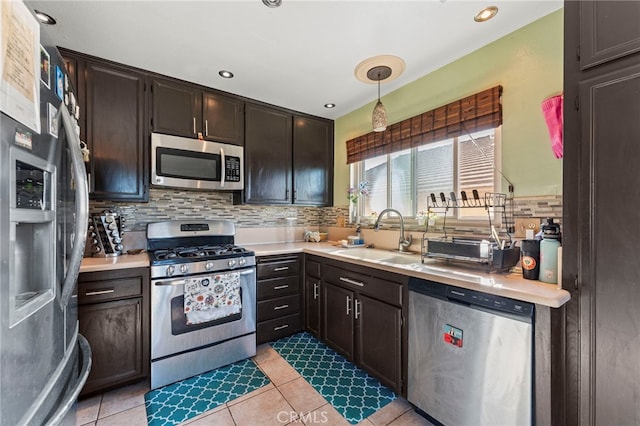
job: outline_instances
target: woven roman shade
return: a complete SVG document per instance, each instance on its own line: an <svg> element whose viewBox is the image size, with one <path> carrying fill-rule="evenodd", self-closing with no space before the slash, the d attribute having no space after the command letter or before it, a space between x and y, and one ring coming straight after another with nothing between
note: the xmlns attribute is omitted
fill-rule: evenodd
<svg viewBox="0 0 640 426"><path fill-rule="evenodd" d="M497 127L502 124L502 111L501 102L502 86L497 86L410 118L391 125L383 132L373 132L357 137L346 142L348 164L386 154L392 153L465 134Z"/></svg>

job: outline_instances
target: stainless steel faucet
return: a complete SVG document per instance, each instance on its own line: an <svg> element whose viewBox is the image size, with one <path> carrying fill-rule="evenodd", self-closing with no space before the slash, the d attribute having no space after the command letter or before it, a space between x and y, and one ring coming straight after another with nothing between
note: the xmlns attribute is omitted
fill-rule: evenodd
<svg viewBox="0 0 640 426"><path fill-rule="evenodd" d="M402 214L398 210L387 208L382 211L379 215L374 225L374 230L378 231L380 227L380 221L384 214L390 212L394 212L399 216L400 220L400 233L398 249L399 252L407 252L409 247L412 242L412 236L413 235L409 234L408 239L405 239L404 228L404 220Z"/></svg>

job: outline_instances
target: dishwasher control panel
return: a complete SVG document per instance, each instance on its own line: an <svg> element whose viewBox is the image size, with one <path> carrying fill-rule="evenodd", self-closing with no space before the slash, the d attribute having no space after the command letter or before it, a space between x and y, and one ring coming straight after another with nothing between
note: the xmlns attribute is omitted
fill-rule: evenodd
<svg viewBox="0 0 640 426"><path fill-rule="evenodd" d="M503 297L484 293L472 290L464 289L456 287L447 286L446 293L448 299L453 300L457 300L463 302L494 309L514 314L530 316L533 314L533 304Z"/></svg>

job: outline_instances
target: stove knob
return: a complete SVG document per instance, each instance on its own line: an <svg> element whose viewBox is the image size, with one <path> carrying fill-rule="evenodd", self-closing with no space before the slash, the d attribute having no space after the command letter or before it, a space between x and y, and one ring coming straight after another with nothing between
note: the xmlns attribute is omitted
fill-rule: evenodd
<svg viewBox="0 0 640 426"><path fill-rule="evenodd" d="M166 269L166 274L167 276L171 276L173 275L175 271L175 267L173 265L169 265Z"/></svg>
<svg viewBox="0 0 640 426"><path fill-rule="evenodd" d="M205 264L205 268L206 270L210 270L212 269L214 265L213 266L213 262L208 262Z"/></svg>
<svg viewBox="0 0 640 426"><path fill-rule="evenodd" d="M231 269L232 268L236 266L236 260L234 259L232 259L228 261L228 265Z"/></svg>
<svg viewBox="0 0 640 426"><path fill-rule="evenodd" d="M186 274L188 271L188 266L186 264L182 264L181 266L180 264L180 272L184 274Z"/></svg>
<svg viewBox="0 0 640 426"><path fill-rule="evenodd" d="M238 262L239 266L244 266L246 263L246 259L244 258L240 258Z"/></svg>

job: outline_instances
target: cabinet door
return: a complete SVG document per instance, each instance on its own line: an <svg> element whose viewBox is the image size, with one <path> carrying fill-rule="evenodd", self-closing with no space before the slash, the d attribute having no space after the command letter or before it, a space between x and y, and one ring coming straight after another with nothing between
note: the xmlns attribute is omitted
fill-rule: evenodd
<svg viewBox="0 0 640 426"><path fill-rule="evenodd" d="M203 131L205 139L226 143L238 145L244 145L244 140L243 136L244 128L244 115L243 108L244 104L241 100L210 92L204 92L202 97Z"/></svg>
<svg viewBox="0 0 640 426"><path fill-rule="evenodd" d="M305 328L318 338L320 335L320 279L306 274L304 286L304 296L305 302L304 306L305 324Z"/></svg>
<svg viewBox="0 0 640 426"><path fill-rule="evenodd" d="M399 393L401 392L402 362L402 344L401 340L402 334L401 309L358 293L354 307L354 313L356 317L356 363L378 378L383 383Z"/></svg>
<svg viewBox="0 0 640 426"><path fill-rule="evenodd" d="M162 133L193 138L197 137L202 128L201 119L201 106L200 91L194 86L183 85L165 80L154 79L152 89L152 128L153 132Z"/></svg>
<svg viewBox="0 0 640 426"><path fill-rule="evenodd" d="M586 157L581 164L580 180L591 184L581 187L578 222L581 226L580 243L571 245L581 258L577 281L580 287L580 334L579 383L582 383L580 407L591 407L581 412L580 424L636 424L640 418L640 392L620 392L621 389L637 389L640 382L639 362L640 358L640 324L640 292L638 288L640 264L621 254L636 253L639 241L631 236L640 236L640 223L637 219L637 210L640 205L640 197L634 189L640 185L640 175L637 171L637 164L640 159L640 146L637 141L640 133L640 66L636 60L634 65L582 81L579 85L580 89L582 139L581 146ZM612 200L625 200L625 208L610 208Z"/></svg>
<svg viewBox="0 0 640 426"><path fill-rule="evenodd" d="M640 50L640 2L634 1L585 1L580 3L580 20L583 25L580 26L580 64L582 70L629 55Z"/></svg>
<svg viewBox="0 0 640 426"><path fill-rule="evenodd" d="M92 198L102 200L117 200L144 201L148 200L147 185L148 180L147 153L145 140L144 107L144 90L145 86L144 75L127 69L91 61L87 61L84 75L86 92L86 141L91 152L91 163L90 167L93 183Z"/></svg>
<svg viewBox="0 0 640 426"><path fill-rule="evenodd" d="M329 283L324 283L322 287L323 299L322 297L324 325L323 325L324 341L348 359L352 361L354 352L354 315L353 311L354 301L354 294L353 292Z"/></svg>
<svg viewBox="0 0 640 426"><path fill-rule="evenodd" d="M90 374L82 392L84 394L144 376L143 358L142 303L142 297L124 300L85 305L78 307L79 331L89 342L92 352L92 366Z"/></svg>
<svg viewBox="0 0 640 426"><path fill-rule="evenodd" d="M246 127L245 148L245 202L256 204L290 204L292 199L291 188L291 172L292 158L291 154L292 118L290 114L276 109L250 104L246 104L245 123Z"/></svg>
<svg viewBox="0 0 640 426"><path fill-rule="evenodd" d="M294 189L293 200L294 204L327 206L332 204L333 198L333 125L332 121L303 117L294 117L293 140L293 179Z"/></svg>

